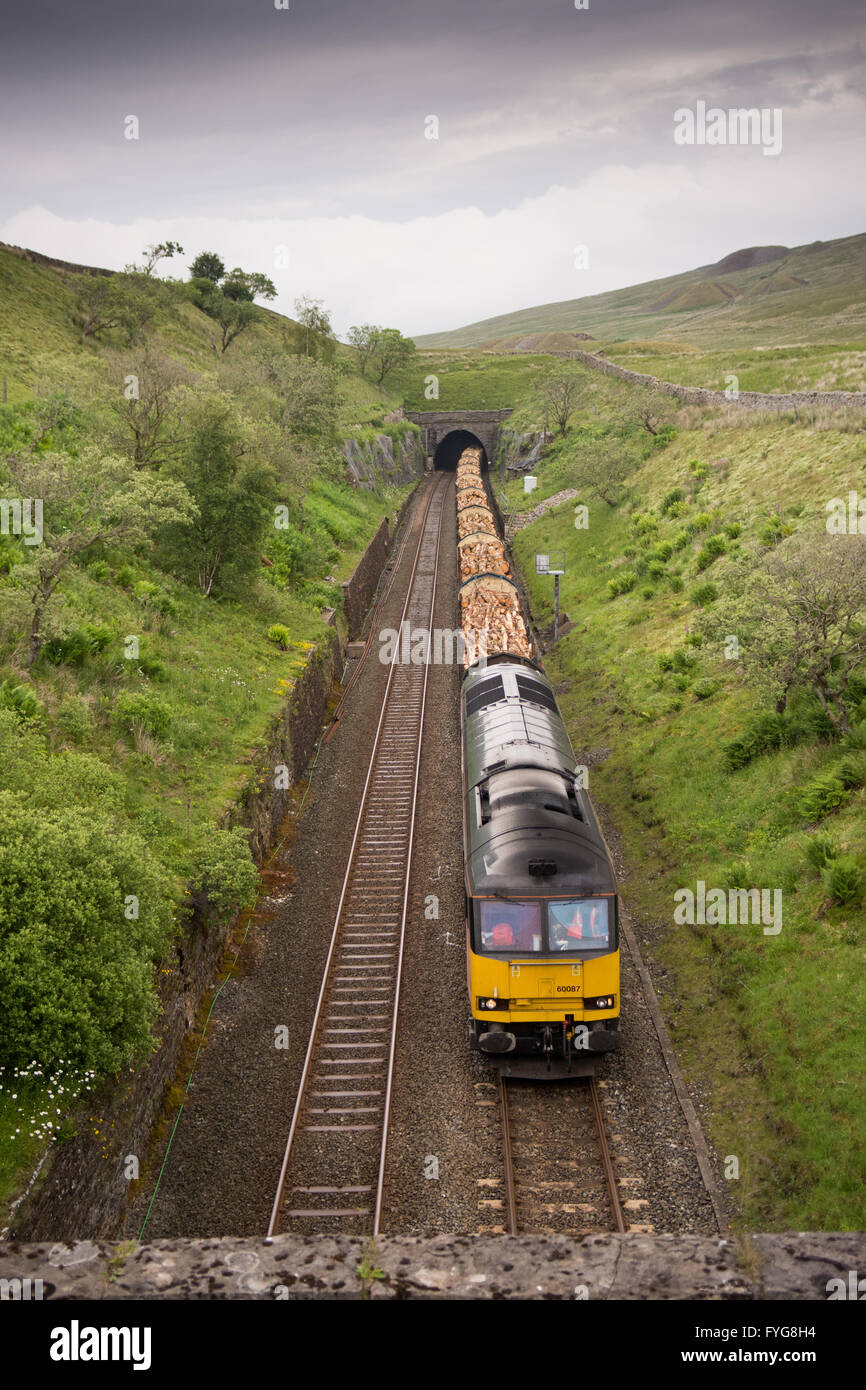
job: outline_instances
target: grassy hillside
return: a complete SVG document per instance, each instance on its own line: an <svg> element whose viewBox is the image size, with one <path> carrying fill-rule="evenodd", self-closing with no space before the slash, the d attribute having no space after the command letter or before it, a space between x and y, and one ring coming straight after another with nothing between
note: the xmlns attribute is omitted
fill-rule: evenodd
<svg viewBox="0 0 866 1390"><path fill-rule="evenodd" d="M717 415L687 412L670 443L653 446L645 432L616 430L616 442L634 461L614 506L601 501L590 484L606 407L600 400L551 451L538 469L539 489L526 498L518 481L507 486L512 506L524 511L566 486L580 486L589 511L588 529L576 529L573 501L517 533L514 548L541 625L551 621L551 582L534 574L533 552L559 546L566 551L561 603L575 625L545 659L577 750L602 752L590 770L590 792L615 823L627 868L621 888L657 972L665 971L664 1004L680 1058L707 1105L716 1152L739 1161L733 1192L747 1226L762 1229L864 1229L866 1202L859 1176L866 1162L866 1122L861 1081L866 1042L866 912L863 905L866 862L866 667L861 669L849 696L853 734L840 738L809 692L797 689L781 722L725 641L742 628L736 596L747 581L803 537L825 535L826 500L866 487L866 448L856 430L814 430L786 422L729 426ZM763 887L782 891L782 930L767 936L760 925L678 925L674 893L700 880L709 887ZM845 902L838 897L840 873L824 866L841 862L854 887ZM863 555L852 547L850 564L863 567Z"/></svg>
<svg viewBox="0 0 866 1390"><path fill-rule="evenodd" d="M863 390L866 364L866 234L794 248L764 248L773 259L762 259L761 248L735 254L714 265L596 296L531 307L417 340L421 348L486 348L497 351L514 351L528 335L589 334L595 341L583 345L629 367L691 384L717 386L727 372L741 370L740 389L791 389L795 386ZM776 348L774 372L765 370L764 354Z"/></svg>
<svg viewBox="0 0 866 1390"><path fill-rule="evenodd" d="M215 324L176 283L148 286L156 311L136 333L112 327L82 343L75 277L0 250L0 374L7 379L8 403L0 408L0 497L7 499L0 545L0 845L0 1201L13 1196L78 1091L147 1050L155 1000L153 980L194 893L206 892L214 910L229 915L249 901L258 883L244 834L219 828L225 812L249 780L254 755L323 634L322 607L342 608L341 587L384 515L393 513L408 489L353 489L338 450L342 436L356 429L364 436L396 401L358 376L349 350L339 350L332 365L293 353L292 322L263 309L224 354L215 348ZM44 533L34 547L16 529L9 498L44 500ZM55 560L60 578L42 613L34 658L33 624ZM124 394L132 373L140 395Z"/></svg>

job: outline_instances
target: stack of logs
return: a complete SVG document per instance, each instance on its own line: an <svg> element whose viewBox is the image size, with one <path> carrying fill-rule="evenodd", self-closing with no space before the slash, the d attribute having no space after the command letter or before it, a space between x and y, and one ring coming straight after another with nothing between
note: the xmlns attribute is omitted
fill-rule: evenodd
<svg viewBox="0 0 866 1390"><path fill-rule="evenodd" d="M499 537L481 474L481 449L467 449L462 453L457 470L457 516L460 577L461 626L464 638L464 664L468 666L481 657L508 654L532 658L532 646L523 618L517 590L511 578L504 545Z"/></svg>

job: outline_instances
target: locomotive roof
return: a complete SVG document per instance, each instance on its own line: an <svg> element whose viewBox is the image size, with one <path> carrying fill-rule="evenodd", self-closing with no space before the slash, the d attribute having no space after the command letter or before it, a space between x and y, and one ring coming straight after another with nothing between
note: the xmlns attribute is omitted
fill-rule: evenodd
<svg viewBox="0 0 866 1390"><path fill-rule="evenodd" d="M467 880L472 895L501 894L511 897L615 892L615 884L611 863L587 794L575 784L574 755L548 680L531 662L498 660L469 670L463 684L466 794Z"/></svg>

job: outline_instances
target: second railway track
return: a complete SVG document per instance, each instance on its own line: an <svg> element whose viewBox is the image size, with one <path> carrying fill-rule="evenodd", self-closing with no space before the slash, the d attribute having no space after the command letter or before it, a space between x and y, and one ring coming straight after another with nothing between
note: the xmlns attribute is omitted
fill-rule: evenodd
<svg viewBox="0 0 866 1390"><path fill-rule="evenodd" d="M381 1221L394 1057L429 663L400 663L398 649L390 667L286 1147L268 1232L340 1231L349 1234L378 1234ZM430 484L400 623L408 623L411 631L430 630L435 600L444 507L451 488L446 474Z"/></svg>

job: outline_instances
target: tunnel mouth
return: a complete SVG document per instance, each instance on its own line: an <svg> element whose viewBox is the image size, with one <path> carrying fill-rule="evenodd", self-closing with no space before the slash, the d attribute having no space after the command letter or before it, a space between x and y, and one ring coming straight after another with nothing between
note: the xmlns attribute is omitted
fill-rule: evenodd
<svg viewBox="0 0 866 1390"><path fill-rule="evenodd" d="M437 445L434 454L434 470L455 471L462 452L468 448L480 448L482 453L481 464L482 473L487 472L488 462L485 446L476 435L465 429L454 429L444 436Z"/></svg>

